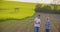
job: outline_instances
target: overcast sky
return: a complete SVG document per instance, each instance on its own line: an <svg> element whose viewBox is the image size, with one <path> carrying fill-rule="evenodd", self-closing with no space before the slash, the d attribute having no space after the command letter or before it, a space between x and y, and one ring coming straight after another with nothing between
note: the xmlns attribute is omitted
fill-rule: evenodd
<svg viewBox="0 0 60 32"><path fill-rule="evenodd" d="M7 0L10 1L15 1L22 2L26 2L37 3L42 3L51 4L52 2L52 0Z"/></svg>

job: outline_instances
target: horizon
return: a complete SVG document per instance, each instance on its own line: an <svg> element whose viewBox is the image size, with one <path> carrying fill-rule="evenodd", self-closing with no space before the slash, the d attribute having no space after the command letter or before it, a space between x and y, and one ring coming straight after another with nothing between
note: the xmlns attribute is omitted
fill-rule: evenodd
<svg viewBox="0 0 60 32"><path fill-rule="evenodd" d="M7 1L12 1L23 2L35 3L41 3L48 4L60 4L60 2L58 3L58 1L56 0L56 3L53 3L53 0L4 0Z"/></svg>

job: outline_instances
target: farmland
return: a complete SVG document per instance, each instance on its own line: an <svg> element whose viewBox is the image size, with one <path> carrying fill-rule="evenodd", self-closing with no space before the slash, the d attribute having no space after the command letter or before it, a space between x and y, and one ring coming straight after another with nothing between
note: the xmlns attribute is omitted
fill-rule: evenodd
<svg viewBox="0 0 60 32"><path fill-rule="evenodd" d="M12 18L19 19L24 18L28 16L28 17L34 15L35 11L34 12L35 5L34 7L35 4L22 3L14 2L7 2L3 1L5 2L1 2L0 11L0 19Z"/></svg>
<svg viewBox="0 0 60 32"><path fill-rule="evenodd" d="M34 30L34 20L33 22L34 17L35 17L39 14L41 15L41 29L40 27L41 32L44 32L45 31L45 27L44 24L46 20L47 14L50 18L51 26L50 31L53 32L59 32L60 30L60 16L59 18L60 15L56 14L52 14L40 13L36 13L36 15L33 17L23 20L8 20L0 23L0 26L1 30L0 28L1 32L33 32Z"/></svg>
<svg viewBox="0 0 60 32"><path fill-rule="evenodd" d="M0 32L33 32L34 30L34 23L33 19L38 15L40 14L41 16L41 29L40 27L41 32L42 32L46 31L43 29L45 28L44 24L46 20L46 17L49 16L50 18L51 26L51 30L49 31L54 32L60 32L60 14L55 14L43 13L39 13L41 12L37 13L34 11L35 7L37 4L36 3L32 3L18 2L13 2L7 1L9 2L5 1L1 1L3 2L0 2ZM42 8L48 5L49 6L51 7L51 10L57 9L53 7L55 6L53 6L49 4L41 4L41 8ZM59 5L57 11L58 9L60 12L59 8L60 10L60 6ZM49 9L48 11L50 11Z"/></svg>
<svg viewBox="0 0 60 32"><path fill-rule="evenodd" d="M29 3L25 2L27 3L23 2L19 2L7 1L1 1L0 4L0 19L10 19L8 18L13 19L20 19L25 18L31 16L33 16L35 14L35 10L34 10L37 4L38 3ZM60 5L57 5L54 9L54 5L50 4L52 5L48 4L40 4L40 6L45 13L44 8L46 10L51 9L47 12L49 13L50 10L51 12L51 10L57 12L55 13L59 13L60 11ZM46 9L43 7L47 6L51 7L47 9L46 7ZM55 10L56 8L56 11Z"/></svg>

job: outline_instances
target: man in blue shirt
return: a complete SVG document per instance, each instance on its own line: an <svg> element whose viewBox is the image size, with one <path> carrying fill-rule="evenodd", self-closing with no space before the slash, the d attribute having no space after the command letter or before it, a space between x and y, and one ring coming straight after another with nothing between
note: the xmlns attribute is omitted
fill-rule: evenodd
<svg viewBox="0 0 60 32"><path fill-rule="evenodd" d="M45 23L45 30L46 32L50 32L50 24L49 17L48 17L46 22Z"/></svg>

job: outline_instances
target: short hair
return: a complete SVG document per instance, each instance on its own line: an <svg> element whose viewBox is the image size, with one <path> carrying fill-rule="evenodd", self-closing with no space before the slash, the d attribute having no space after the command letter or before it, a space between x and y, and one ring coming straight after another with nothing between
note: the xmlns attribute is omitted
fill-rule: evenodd
<svg viewBox="0 0 60 32"><path fill-rule="evenodd" d="M46 18L49 19L49 17Z"/></svg>
<svg viewBox="0 0 60 32"><path fill-rule="evenodd" d="M40 16L39 14L38 16Z"/></svg>

